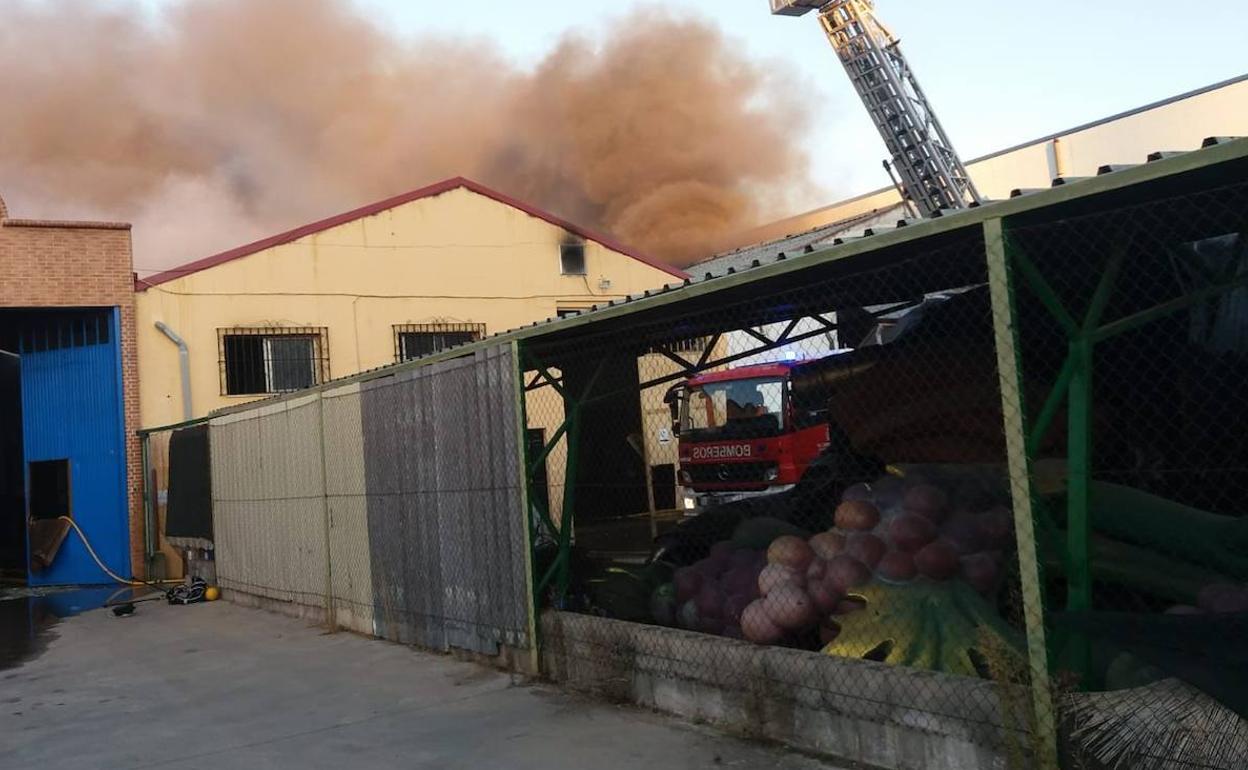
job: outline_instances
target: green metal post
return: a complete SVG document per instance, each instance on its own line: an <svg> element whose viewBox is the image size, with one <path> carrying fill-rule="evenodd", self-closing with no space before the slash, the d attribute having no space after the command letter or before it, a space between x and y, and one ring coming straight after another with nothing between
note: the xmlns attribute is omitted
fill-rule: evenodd
<svg viewBox="0 0 1248 770"><path fill-rule="evenodd" d="M530 671L535 674L540 670L541 635L538 614L540 605L534 551L536 524L533 519L532 468L527 437L527 401L524 386L524 368L518 342L514 340L509 343L514 372L514 389L520 481L519 491L524 519L525 541L523 549L526 567L527 593L529 604L526 612L528 621L527 625L530 641Z"/></svg>
<svg viewBox="0 0 1248 770"><path fill-rule="evenodd" d="M559 430L566 438L566 455L563 503L558 529L558 551L555 561L537 585L536 592L540 595L552 579L556 580L557 592L560 599L566 596L571 580L571 543L575 517L576 483L579 467L579 458L581 423L580 414L583 407L592 401L590 396L606 366L607 360L601 359L581 394L574 398L565 388L555 387L563 399L565 410L565 419ZM549 374L548 369L529 352L525 351L525 366L531 366L537 369L555 386L554 378ZM544 448L542 458L546 456L553 447L554 440ZM526 474L530 480L535 464L526 467ZM553 526L552 518L547 515L548 520Z"/></svg>
<svg viewBox="0 0 1248 770"><path fill-rule="evenodd" d="M1085 336L1071 342L1070 353L1073 363L1069 395L1068 418L1068 519L1067 524L1068 580L1067 608L1071 610L1085 610L1091 608L1090 541L1090 522L1089 513L1092 439L1091 432L1092 392L1092 343Z"/></svg>
<svg viewBox="0 0 1248 770"><path fill-rule="evenodd" d="M144 531L144 545L145 551L144 560L145 578L152 579L153 558L156 549L155 536L155 525L153 511L153 491L151 487L150 434L144 433L140 435L141 459L141 466L143 493Z"/></svg>
<svg viewBox="0 0 1248 770"><path fill-rule="evenodd" d="M1035 761L1039 768L1058 768L1056 717L1049 666L1044 613L1043 586L1033 507L1031 476L1031 455L1028 451L1023 396L1024 375L1018 341L1013 277L1002 220L992 219L983 223L998 369L1010 485L1018 550L1021 591L1024 607L1032 704Z"/></svg>

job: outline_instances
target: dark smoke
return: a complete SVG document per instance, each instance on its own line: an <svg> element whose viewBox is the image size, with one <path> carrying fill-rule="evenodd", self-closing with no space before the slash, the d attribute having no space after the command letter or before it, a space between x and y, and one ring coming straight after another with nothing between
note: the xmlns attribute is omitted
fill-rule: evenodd
<svg viewBox="0 0 1248 770"><path fill-rule="evenodd" d="M788 85L706 23L646 8L603 25L602 40L567 36L531 71L520 71L482 40L399 39L377 28L346 2L335 0L186 0L154 19L136 7L94 0L6 1L0 34L0 187L13 216L63 216L124 219L135 222L136 264L145 271L183 262L318 217L451 176L472 177L679 264L708 254L735 232L758 224L810 187L800 143L807 112Z"/></svg>

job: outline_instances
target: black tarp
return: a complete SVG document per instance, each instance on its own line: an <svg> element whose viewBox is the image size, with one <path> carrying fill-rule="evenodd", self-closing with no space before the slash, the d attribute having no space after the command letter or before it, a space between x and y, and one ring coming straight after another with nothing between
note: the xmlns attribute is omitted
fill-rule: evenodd
<svg viewBox="0 0 1248 770"><path fill-rule="evenodd" d="M169 446L169 478L165 533L168 538L204 539L210 542L213 538L209 429L206 424L176 430L171 434Z"/></svg>

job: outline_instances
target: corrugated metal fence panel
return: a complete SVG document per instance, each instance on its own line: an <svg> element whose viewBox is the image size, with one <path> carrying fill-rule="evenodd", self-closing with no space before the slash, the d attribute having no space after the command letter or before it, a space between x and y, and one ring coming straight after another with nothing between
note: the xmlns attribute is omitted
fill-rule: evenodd
<svg viewBox="0 0 1248 770"><path fill-rule="evenodd" d="M488 654L497 654L499 644L529 648L529 605L516 404L517 373L510 346L495 346L474 356L424 367L366 384L362 389L369 537L378 633L388 638L434 648L456 647Z"/></svg>
<svg viewBox="0 0 1248 770"><path fill-rule="evenodd" d="M354 384L324 392L322 399L325 451L326 493L330 516L329 544L333 610L336 624L361 633L375 634L370 554L369 549L360 386Z"/></svg>
<svg viewBox="0 0 1248 770"><path fill-rule="evenodd" d="M20 351L25 462L69 460L72 519L82 528L100 557L116 574L130 574L125 455L122 413L118 313L104 310L90 317L60 322L50 310L47 326L63 337L57 344L40 344ZM71 532L49 569L29 575L32 585L110 583L78 538ZM78 324L97 324L92 337L77 341Z"/></svg>
<svg viewBox="0 0 1248 770"><path fill-rule="evenodd" d="M319 394L212 420L213 497L218 579L224 588L272 599L317 607L325 606L328 567L325 533L325 491L322 459L321 406Z"/></svg>

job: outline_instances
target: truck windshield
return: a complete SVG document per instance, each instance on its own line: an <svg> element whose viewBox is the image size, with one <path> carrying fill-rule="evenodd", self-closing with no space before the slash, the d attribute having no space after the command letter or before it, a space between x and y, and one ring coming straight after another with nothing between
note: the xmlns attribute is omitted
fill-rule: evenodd
<svg viewBox="0 0 1248 770"><path fill-rule="evenodd" d="M783 427L784 380L772 378L754 378L709 383L689 388L682 423L682 433L696 440L715 440L748 437L763 437L777 435Z"/></svg>

